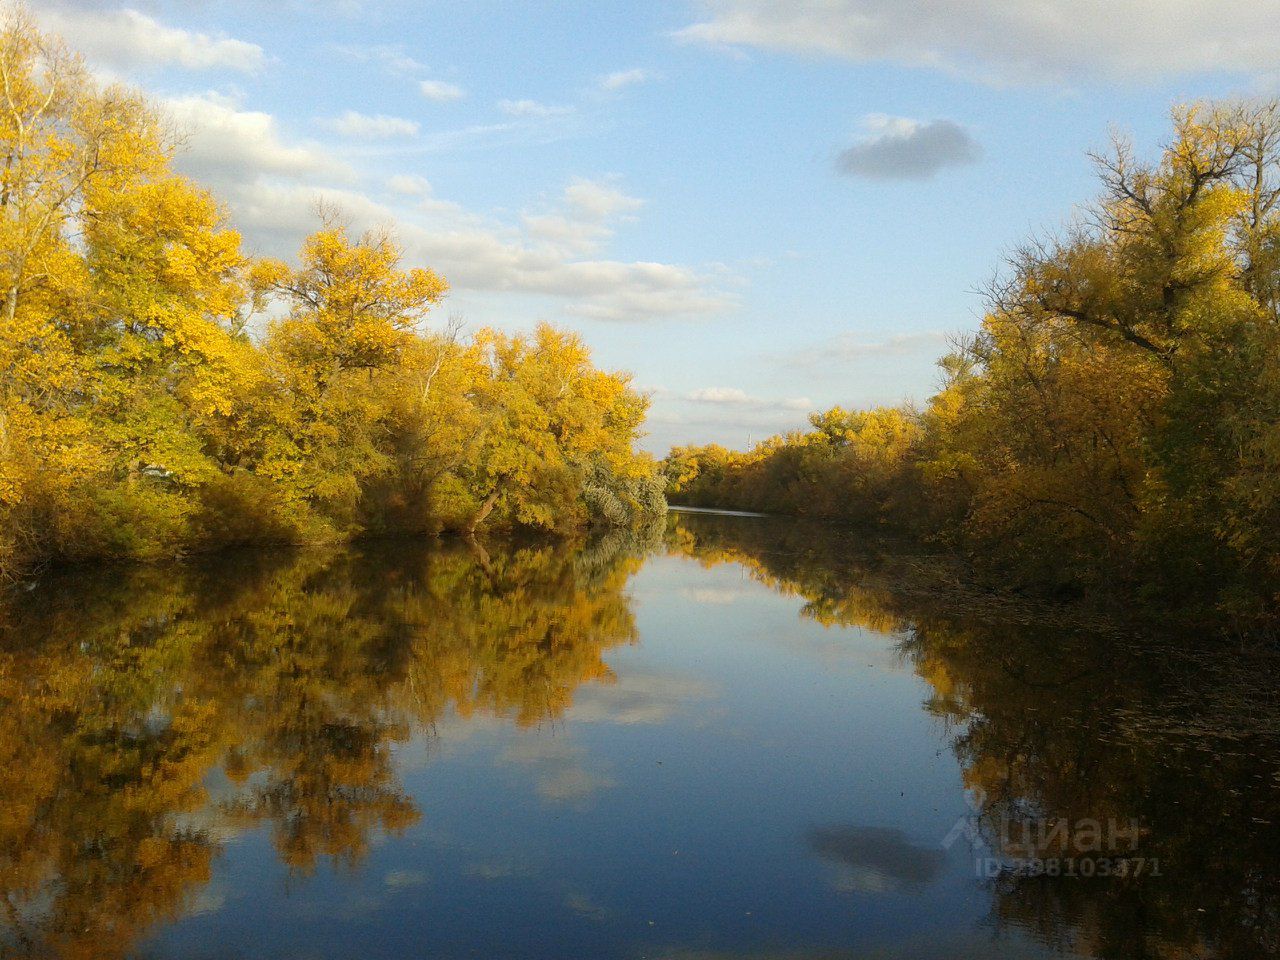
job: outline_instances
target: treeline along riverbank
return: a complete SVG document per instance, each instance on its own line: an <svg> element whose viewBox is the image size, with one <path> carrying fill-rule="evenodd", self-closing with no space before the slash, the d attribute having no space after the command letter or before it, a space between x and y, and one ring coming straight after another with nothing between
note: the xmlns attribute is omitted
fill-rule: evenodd
<svg viewBox="0 0 1280 960"><path fill-rule="evenodd" d="M1045 592L1122 596L1127 600L1217 609L1254 624L1275 621L1280 554L1280 109L1273 103L1201 103L1173 111L1171 137L1149 161L1122 138L1094 158L1102 191L1059 237L1027 242L988 287L982 327L941 360L942 389L924 405L852 411L838 407L811 417L811 429L771 438L744 453L713 446L675 448L665 462L668 497L675 503L818 517L900 530L955 548L1006 586Z"/></svg>
<svg viewBox="0 0 1280 960"><path fill-rule="evenodd" d="M427 269L405 269L390 233L351 234L335 212L324 211L294 264L249 256L215 197L171 169L176 139L160 113L128 87L101 84L56 39L42 34L20 9L8 6L0 27L0 151L0 558L0 574L12 577L44 560L108 557L147 558L236 543L326 541L368 534L521 526L559 531L590 525L627 525L660 514L665 505L654 459L633 451L648 403L624 375L597 370L578 337L546 326L527 336L481 330L465 340L429 315L446 293L446 280Z"/></svg>
<svg viewBox="0 0 1280 960"><path fill-rule="evenodd" d="M11 7L0 28L0 145L6 153L0 174L0 576L14 578L42 561L111 557L151 558L238 543L335 541L359 536L521 527L554 531L647 523L672 502L818 517L903 532L959 552L1006 587L1071 595L1103 593L1223 612L1250 625L1274 620L1280 553L1280 109L1274 104L1205 103L1175 110L1170 139L1149 161L1121 140L1096 158L1102 192L1058 238L1024 244L990 287L983 325L940 362L944 383L926 405L813 414L810 429L773 438L742 454L714 446L674 449L662 466L635 450L649 402L626 375L596 369L578 336L546 327L519 336L485 329L466 337L434 317L448 284L430 269L407 268L390 232L355 233L327 210L292 264L247 254L216 198L171 168L177 139L161 114L134 90L97 81L76 57Z"/></svg>

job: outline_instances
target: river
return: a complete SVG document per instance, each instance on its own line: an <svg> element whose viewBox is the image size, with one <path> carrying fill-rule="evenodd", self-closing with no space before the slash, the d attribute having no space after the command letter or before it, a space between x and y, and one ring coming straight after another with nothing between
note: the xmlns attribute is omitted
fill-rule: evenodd
<svg viewBox="0 0 1280 960"><path fill-rule="evenodd" d="M1271 654L1184 636L1135 637L1072 614L983 597L931 559L831 530L767 517L674 513L656 535L559 542L383 543L332 550L229 553L181 564L60 571L12 599L0 614L0 891L0 954L6 957L124 958L801 958L1262 957L1280 952L1280 673Z"/></svg>

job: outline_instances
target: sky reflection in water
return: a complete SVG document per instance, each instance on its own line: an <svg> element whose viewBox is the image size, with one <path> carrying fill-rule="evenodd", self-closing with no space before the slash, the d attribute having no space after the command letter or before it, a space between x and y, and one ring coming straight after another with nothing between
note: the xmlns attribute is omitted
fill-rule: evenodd
<svg viewBox="0 0 1280 960"><path fill-rule="evenodd" d="M660 547L610 540L582 545L384 545L328 554L234 555L196 565L61 576L14 604L4 619L0 881L8 899L4 955L86 957L1038 957L1062 948L1093 955L1248 956L1275 950L1277 785L1270 742L1244 723L1231 749L1196 737L1185 713L1161 715L1172 686L1225 681L1159 673L1098 636L966 609L848 541L764 518L674 515ZM1139 818L1149 830L1140 853L1165 860L1164 879L979 879L968 842L942 843L978 797L984 841L1012 809L1046 816Z"/></svg>

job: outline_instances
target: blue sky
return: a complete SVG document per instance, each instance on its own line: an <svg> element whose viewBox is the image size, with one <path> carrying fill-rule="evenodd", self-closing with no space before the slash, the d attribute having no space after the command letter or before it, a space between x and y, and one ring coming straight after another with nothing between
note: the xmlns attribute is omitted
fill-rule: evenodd
<svg viewBox="0 0 1280 960"><path fill-rule="evenodd" d="M1269 0L773 0L410 3L393 0L103 2L36 0L36 16L83 51L100 74L139 84L161 102L188 141L179 165L217 191L253 251L287 256L313 225L317 197L340 204L355 227L393 221L411 262L432 265L453 284L440 318L521 330L544 319L580 331L603 366L629 370L653 398L647 447L714 441L736 446L803 424L808 409L927 399L947 334L974 328L981 314L977 290L1021 238L1057 228L1095 191L1086 149L1104 147L1113 126L1129 133L1144 151L1157 147L1176 101L1269 91L1280 59L1280 2Z"/></svg>

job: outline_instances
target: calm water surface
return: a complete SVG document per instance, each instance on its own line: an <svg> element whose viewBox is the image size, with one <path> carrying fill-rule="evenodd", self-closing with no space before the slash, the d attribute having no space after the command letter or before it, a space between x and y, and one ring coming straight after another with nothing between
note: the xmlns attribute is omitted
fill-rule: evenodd
<svg viewBox="0 0 1280 960"><path fill-rule="evenodd" d="M1275 663L1263 654L1208 656L1196 638L1138 643L1011 607L976 603L923 561L870 549L848 536L767 518L672 514L665 535L646 543L614 538L580 544L382 545L329 553L231 554L198 564L69 573L43 582L3 610L0 655L0 956L87 958L728 958L1263 957L1280 951L1280 786ZM1028 876L1027 837L1047 825L1037 857L1127 863L1126 876Z"/></svg>

